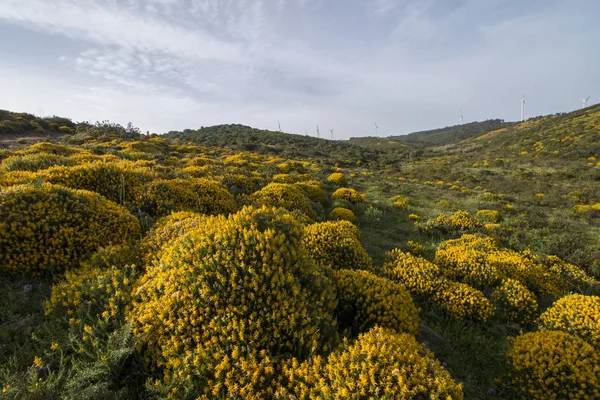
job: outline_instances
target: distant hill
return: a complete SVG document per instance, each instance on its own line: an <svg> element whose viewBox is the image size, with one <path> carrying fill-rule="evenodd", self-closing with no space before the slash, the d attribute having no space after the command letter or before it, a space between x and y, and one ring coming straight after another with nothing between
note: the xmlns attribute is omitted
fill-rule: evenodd
<svg viewBox="0 0 600 400"><path fill-rule="evenodd" d="M75 131L75 124L69 119L55 116L51 117L39 117L32 114L12 112L5 110L0 110L0 138L11 138L15 137L47 135L58 134L73 134Z"/></svg>
<svg viewBox="0 0 600 400"><path fill-rule="evenodd" d="M360 146L348 141L336 141L317 138L303 135L256 129L252 127L236 124L204 127L197 130L173 131L166 133L165 138L179 139L207 146L227 147L256 152L263 154L274 154L287 157L302 158L313 158L325 160L334 163L352 164L356 163L374 165L392 163L404 159L405 152L392 151L388 149L381 149Z"/></svg>
<svg viewBox="0 0 600 400"><path fill-rule="evenodd" d="M389 139L404 142L419 143L425 145L436 145L436 146L455 143L471 138L479 136L491 131L507 127L513 125L513 123L508 123L500 119L493 119L480 122L474 122L461 125L456 125L438 129L416 132L405 135L395 136L390 136Z"/></svg>
<svg viewBox="0 0 600 400"><path fill-rule="evenodd" d="M485 152L518 154L546 158L576 159L590 157L600 157L600 104L568 113L563 113L533 118L524 122L512 124L476 137L470 138L456 147L463 148L473 147Z"/></svg>

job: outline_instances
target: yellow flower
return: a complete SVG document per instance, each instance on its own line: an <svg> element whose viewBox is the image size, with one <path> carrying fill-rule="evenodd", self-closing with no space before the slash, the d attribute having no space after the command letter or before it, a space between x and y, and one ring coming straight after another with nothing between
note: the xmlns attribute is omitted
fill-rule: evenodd
<svg viewBox="0 0 600 400"><path fill-rule="evenodd" d="M33 363L36 367L40 368L39 367L43 366L44 362L43 359L37 356L34 359Z"/></svg>

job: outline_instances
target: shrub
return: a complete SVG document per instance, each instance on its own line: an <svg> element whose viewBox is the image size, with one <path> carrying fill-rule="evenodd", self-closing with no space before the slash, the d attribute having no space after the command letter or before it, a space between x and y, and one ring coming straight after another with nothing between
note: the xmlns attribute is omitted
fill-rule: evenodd
<svg viewBox="0 0 600 400"><path fill-rule="evenodd" d="M338 172L334 172L327 177L327 181L330 182L334 183L340 186L346 185L347 183L346 176L345 178L344 174Z"/></svg>
<svg viewBox="0 0 600 400"><path fill-rule="evenodd" d="M424 224L420 224L418 225L421 230L425 232L438 232L442 234L446 234L459 231L468 231L477 229L482 227L481 222L471 216L468 211L460 210L449 216L442 214L436 218L428 221Z"/></svg>
<svg viewBox="0 0 600 400"><path fill-rule="evenodd" d="M449 315L459 319L472 319L478 321L486 321L494 312L493 307L482 292L468 285L452 281L444 277L439 267L423 258L395 249L388 254L392 260L383 265L383 273L390 279L406 286L412 294L423 298L444 308Z"/></svg>
<svg viewBox="0 0 600 400"><path fill-rule="evenodd" d="M280 183L284 183L289 184L294 183L294 179L291 175L287 174L277 174L272 177L272 182Z"/></svg>
<svg viewBox="0 0 600 400"><path fill-rule="evenodd" d="M158 216L163 216L173 212L184 211L195 212L205 214L213 214L229 213L234 211L236 207L234 197L225 189L218 182L202 178L195 179L176 179L170 180L158 179L151 182L145 186L143 194L139 203L139 208L143 211L151 215Z"/></svg>
<svg viewBox="0 0 600 400"><path fill-rule="evenodd" d="M338 188L332 195L332 200L346 200L353 204L357 204L365 202L366 195L360 193L353 189L347 188Z"/></svg>
<svg viewBox="0 0 600 400"><path fill-rule="evenodd" d="M529 398L543 400L583 399L600 398L600 357L593 347L581 339L560 331L543 331L526 333L515 338L511 341L511 348L507 355L509 362L509 370L505 379L505 386L519 398Z"/></svg>
<svg viewBox="0 0 600 400"><path fill-rule="evenodd" d="M581 293L594 292L598 292L600 285L597 280L587 274L584 270L577 266L566 262L555 256L548 256L545 260L544 264L547 269L555 278L561 282L564 293L575 291Z"/></svg>
<svg viewBox="0 0 600 400"><path fill-rule="evenodd" d="M362 333L376 325L402 332L417 334L420 328L419 311L414 305L409 292L401 285L385 278L379 277L367 271L342 269L335 272L338 303L336 313L340 328L349 330L354 333Z"/></svg>
<svg viewBox="0 0 600 400"><path fill-rule="evenodd" d="M295 362L288 364L283 374L287 377L288 387L279 391L280 398L313 399L405 399L463 399L462 385L453 381L451 376L425 347L418 343L414 337L407 333L397 334L379 327L377 327L362 335L351 345L347 343L339 350L331 354L326 361L318 356L302 364Z"/></svg>
<svg viewBox="0 0 600 400"><path fill-rule="evenodd" d="M325 207L329 204L329 200L321 182L313 180L298 182L294 185L303 190L307 197L312 200L320 204Z"/></svg>
<svg viewBox="0 0 600 400"><path fill-rule="evenodd" d="M399 195L392 198L393 206L399 209L406 209L410 203L410 199L407 197L400 195Z"/></svg>
<svg viewBox="0 0 600 400"><path fill-rule="evenodd" d="M105 268L86 266L76 270L67 271L63 280L52 287L52 294L46 305L46 313L70 325L97 325L117 328L119 321L123 321L125 314L125 309L131 302L131 289L136 277L136 267L124 265Z"/></svg>
<svg viewBox="0 0 600 400"><path fill-rule="evenodd" d="M485 322L490 317L494 314L494 307L482 292L464 283L446 280L440 291L436 293L433 297L434 302L444 307L447 312L454 317L461 320L470 319L477 321Z"/></svg>
<svg viewBox="0 0 600 400"><path fill-rule="evenodd" d="M421 244L415 241L409 240L407 243L411 253L416 255L420 255L425 252L425 247Z"/></svg>
<svg viewBox="0 0 600 400"><path fill-rule="evenodd" d="M206 217L196 213L188 212L178 212L162 218L158 221L150 232L143 239L140 246L140 250L144 264L149 264L154 260L158 259L162 249L166 249L176 240L190 231L199 227L205 221Z"/></svg>
<svg viewBox="0 0 600 400"><path fill-rule="evenodd" d="M125 161L111 162L98 161L72 167L59 166L46 169L42 174L45 181L74 189L90 190L98 193L110 200L123 205L130 206L135 204L143 192L144 185L157 178L157 174L146 168L138 166L134 163Z"/></svg>
<svg viewBox="0 0 600 400"><path fill-rule="evenodd" d="M492 210L484 209L482 210L478 210L476 214L476 218L477 217L484 221L492 223L499 223L502 221L502 217L500 213L498 211Z"/></svg>
<svg viewBox="0 0 600 400"><path fill-rule="evenodd" d="M347 221L327 221L329 222L317 223L306 226L304 232L304 243L309 253L317 262L334 269L360 269L367 270L371 269L372 261L364 248L358 238L358 227Z"/></svg>
<svg viewBox="0 0 600 400"><path fill-rule="evenodd" d="M328 270L313 263L302 248L302 227L289 212L280 209L244 207L240 212L229 216L208 217L204 224L174 242L140 280L135 296L130 318L134 325L134 333L139 336L151 364L164 370L164 383L174 383L191 397L271 398L277 364L294 355L303 358L326 349L333 333L332 312L335 307L334 288Z"/></svg>
<svg viewBox="0 0 600 400"><path fill-rule="evenodd" d="M218 178L219 183L232 194L235 196L249 195L253 193L259 189L261 185L258 179L243 175L231 174L225 174Z"/></svg>
<svg viewBox="0 0 600 400"><path fill-rule="evenodd" d="M280 207L290 211L297 211L303 214L310 219L314 219L316 215L309 200L302 189L293 184L271 183L266 186L252 195L251 200L255 206Z"/></svg>
<svg viewBox="0 0 600 400"><path fill-rule="evenodd" d="M330 212L329 217L332 220L341 220L348 221L352 223L356 222L356 217L353 212L349 209L341 207L336 207Z"/></svg>
<svg viewBox="0 0 600 400"><path fill-rule="evenodd" d="M560 330L581 338L589 343L597 349L600 349L600 297L596 296L588 296L577 294L572 294L564 297L558 300L540 316L539 321L540 328L551 330Z"/></svg>
<svg viewBox="0 0 600 400"><path fill-rule="evenodd" d="M60 155L41 153L33 153L35 154L17 155L4 159L0 165L0 171L8 172L13 171L32 171L32 172L49 168L56 165L71 165L74 163L70 158Z"/></svg>
<svg viewBox="0 0 600 400"><path fill-rule="evenodd" d="M517 322L523 324L529 324L535 319L538 309L538 304L535 295L525 286L518 281L513 279L507 278L501 284L492 294L492 299L497 308L502 310L508 320Z"/></svg>
<svg viewBox="0 0 600 400"><path fill-rule="evenodd" d="M86 191L78 191L51 185L45 184L38 188L28 185L14 186L0 192L0 265L2 270L13 273L22 272L37 274L59 272L78 265L80 261L92 253L101 245L120 244L139 238L140 228L137 219L124 208L107 200L98 194Z"/></svg>

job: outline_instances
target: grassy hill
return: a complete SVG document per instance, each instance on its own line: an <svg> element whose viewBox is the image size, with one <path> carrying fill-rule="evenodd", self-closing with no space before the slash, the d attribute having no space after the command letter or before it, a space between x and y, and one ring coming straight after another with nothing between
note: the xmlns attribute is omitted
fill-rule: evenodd
<svg viewBox="0 0 600 400"><path fill-rule="evenodd" d="M542 325L537 317L565 301L567 318L600 319L600 214L600 105L583 110L533 119L520 124L484 123L461 133L448 127L429 134L429 141L404 142L389 138L355 138L350 141L331 141L229 124L147 137L134 127L108 123L69 125L74 133L43 139L30 137L38 117L4 112L2 119L22 128L0 150L0 399L43 398L269 398L312 398L362 385L370 396L372 387L392 389L391 399L416 388L426 397L508 400L522 397L534 383L548 399L545 376L563 383L566 369L537 371L519 386L506 374L515 366L508 352L516 336L535 362L530 369L548 365L539 346L527 346L528 334L538 335L541 347L548 345L568 368L580 368L582 360L600 361L596 346L600 331L581 332L576 324ZM585 398L596 398L593 377L567 371L568 383ZM568 330L570 342L561 342L541 328Z"/></svg>
<svg viewBox="0 0 600 400"><path fill-rule="evenodd" d="M370 147L366 148L347 141L337 141L322 139L296 134L291 134L265 130L261 130L242 125L218 125L220 126L203 127L197 130L187 130L183 132L171 131L164 136L173 139L178 139L200 145L232 148L247 151L251 151L261 154L270 154L288 157L312 158L327 161L332 163L353 164L367 164L375 166L398 162L406 157L405 147L397 149L376 148Z"/></svg>
<svg viewBox="0 0 600 400"><path fill-rule="evenodd" d="M474 122L437 129L411 133L406 135L390 136L388 139L404 142L417 143L425 145L441 145L457 143L467 139L480 136L491 131L511 126L512 124L499 119L493 119L480 122Z"/></svg>
<svg viewBox="0 0 600 400"><path fill-rule="evenodd" d="M69 119L55 116L51 117L38 117L32 114L26 113L17 113L4 110L0 110L0 139L10 139L18 137L51 135L74 134L75 124Z"/></svg>

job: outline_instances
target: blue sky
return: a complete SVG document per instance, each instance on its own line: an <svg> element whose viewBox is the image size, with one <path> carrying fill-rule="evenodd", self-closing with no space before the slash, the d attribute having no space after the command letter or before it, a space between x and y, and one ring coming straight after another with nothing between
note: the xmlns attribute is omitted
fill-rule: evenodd
<svg viewBox="0 0 600 400"><path fill-rule="evenodd" d="M514 120L520 118L520 98L525 93L527 116L569 111L580 107L584 96L591 94L590 104L600 101L600 27L596 20L600 14L600 1L588 0L242 0L0 0L0 108L44 115L56 114L78 120L107 120L124 124L130 121L144 131L161 132L225 123L238 123L274 130L280 120L283 131L314 134L317 123L323 132L332 127L337 138L373 135L375 120L384 136L456 124L462 107L466 122L491 118Z"/></svg>

